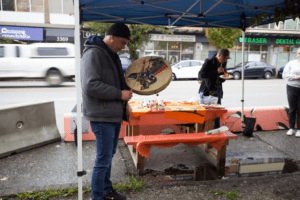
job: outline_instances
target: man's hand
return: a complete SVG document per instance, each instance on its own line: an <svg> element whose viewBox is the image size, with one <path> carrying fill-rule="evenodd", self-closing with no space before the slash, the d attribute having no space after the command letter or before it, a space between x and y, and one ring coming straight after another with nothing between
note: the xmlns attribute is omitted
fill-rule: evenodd
<svg viewBox="0 0 300 200"><path fill-rule="evenodd" d="M221 67L220 66L217 70L217 71L219 74L223 72L223 68Z"/></svg>
<svg viewBox="0 0 300 200"><path fill-rule="evenodd" d="M132 91L130 90L123 90L122 93L121 99L125 101L129 101L132 97Z"/></svg>

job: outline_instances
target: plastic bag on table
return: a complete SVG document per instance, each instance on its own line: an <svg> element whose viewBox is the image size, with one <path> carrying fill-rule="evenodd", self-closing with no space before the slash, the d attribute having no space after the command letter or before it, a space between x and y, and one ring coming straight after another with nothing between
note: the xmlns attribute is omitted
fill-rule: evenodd
<svg viewBox="0 0 300 200"><path fill-rule="evenodd" d="M209 95L211 96L203 96L203 103L206 104L210 105L211 104L217 104L218 100L218 97L213 96Z"/></svg>
<svg viewBox="0 0 300 200"><path fill-rule="evenodd" d="M188 102L196 102L200 103L200 97L198 93L192 97Z"/></svg>

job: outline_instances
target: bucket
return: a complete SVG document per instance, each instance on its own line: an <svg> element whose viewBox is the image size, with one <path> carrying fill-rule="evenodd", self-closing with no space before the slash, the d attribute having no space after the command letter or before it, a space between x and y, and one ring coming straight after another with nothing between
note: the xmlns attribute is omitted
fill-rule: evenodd
<svg viewBox="0 0 300 200"><path fill-rule="evenodd" d="M246 117L244 115L244 122L245 126L244 128L243 135L247 136L248 137L253 137L253 133L255 124L256 122L256 118Z"/></svg>

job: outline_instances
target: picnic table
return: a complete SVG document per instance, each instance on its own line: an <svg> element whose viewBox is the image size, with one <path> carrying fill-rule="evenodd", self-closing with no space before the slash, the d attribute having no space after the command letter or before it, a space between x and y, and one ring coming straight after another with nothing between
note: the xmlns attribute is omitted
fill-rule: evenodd
<svg viewBox="0 0 300 200"><path fill-rule="evenodd" d="M163 109L155 109L152 107L141 106L141 102L129 102L130 109L129 116L129 122L125 124L126 126L126 133L124 140L128 147L139 174L142 174L144 169L144 157L149 159L150 153L150 148L153 146L160 148L166 148L174 146L180 143L188 145L197 145L201 147L206 154L210 156L213 160L212 164L216 166L219 176L223 177L225 174L226 146L228 145L229 139L237 139L237 136L229 131L224 132L219 134L209 135L202 131L204 122L206 122L206 126L208 130L213 129L213 122L215 118L223 116L228 111L222 107L201 106L197 103L183 102L164 102ZM149 135L143 133L142 128L146 126L153 127L161 125L173 125L180 126L182 131L184 126L185 133L180 132L175 134L164 135L159 132Z"/></svg>

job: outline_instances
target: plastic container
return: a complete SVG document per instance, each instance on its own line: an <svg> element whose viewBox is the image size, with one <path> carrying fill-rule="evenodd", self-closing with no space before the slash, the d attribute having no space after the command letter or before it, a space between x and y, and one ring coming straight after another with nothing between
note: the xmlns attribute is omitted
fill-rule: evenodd
<svg viewBox="0 0 300 200"><path fill-rule="evenodd" d="M205 134L209 135L212 134L219 134L225 131L228 131L229 130L227 126L223 126L217 129L210 130L205 132Z"/></svg>

